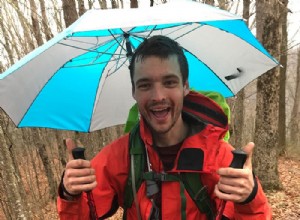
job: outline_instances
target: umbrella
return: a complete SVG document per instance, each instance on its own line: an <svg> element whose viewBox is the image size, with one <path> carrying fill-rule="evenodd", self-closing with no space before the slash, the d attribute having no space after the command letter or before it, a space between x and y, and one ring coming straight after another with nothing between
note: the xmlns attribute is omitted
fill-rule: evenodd
<svg viewBox="0 0 300 220"><path fill-rule="evenodd" d="M161 34L176 40L183 47L189 63L190 70L189 77L190 87L196 90L207 90L219 92L226 97L233 96L246 85L265 72L279 64L262 46L247 27L242 18L226 11L207 5L190 1L178 1L147 8L127 9L89 10L68 28L43 45L33 51L0 75L0 105L18 127L41 127L88 132L111 126L125 123L130 108L134 103L131 93L131 85L128 67L130 56L136 47L145 39L151 36Z"/></svg>

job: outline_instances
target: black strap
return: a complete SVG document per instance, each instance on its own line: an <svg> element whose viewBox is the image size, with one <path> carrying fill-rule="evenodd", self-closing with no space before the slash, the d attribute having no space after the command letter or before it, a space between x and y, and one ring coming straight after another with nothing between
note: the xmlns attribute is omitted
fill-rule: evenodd
<svg viewBox="0 0 300 220"><path fill-rule="evenodd" d="M202 184L199 173L180 173L181 180L183 181L185 188L201 212L206 214L208 220L214 220L216 211L215 207L209 196L207 191L207 187Z"/></svg>

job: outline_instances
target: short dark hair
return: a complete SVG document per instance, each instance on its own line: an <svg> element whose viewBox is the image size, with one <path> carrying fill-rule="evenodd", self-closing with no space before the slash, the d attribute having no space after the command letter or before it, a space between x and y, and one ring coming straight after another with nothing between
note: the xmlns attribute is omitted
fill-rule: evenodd
<svg viewBox="0 0 300 220"><path fill-rule="evenodd" d="M156 56L165 59L172 55L176 55L177 57L181 73L183 83L187 82L188 76L188 64L186 56L185 57L183 49L179 44L179 43L172 39L168 37L160 35L156 35L144 40L137 48L131 58L129 67L132 86L134 89L134 82L133 80L134 74L135 63L138 59L142 60L150 56Z"/></svg>

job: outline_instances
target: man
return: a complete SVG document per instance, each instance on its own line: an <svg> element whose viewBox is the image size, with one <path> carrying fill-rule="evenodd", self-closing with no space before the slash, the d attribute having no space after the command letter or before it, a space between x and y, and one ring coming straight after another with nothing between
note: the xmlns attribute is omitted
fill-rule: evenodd
<svg viewBox="0 0 300 220"><path fill-rule="evenodd" d="M136 50L131 60L130 67L130 72L132 84L132 94L137 103L141 117L136 135L140 136L145 150L147 166L139 169L146 172L150 171L165 176L167 175L181 177L182 173L196 173L203 186L198 193L207 193L209 202L203 199L203 203L211 203L216 213L224 208L222 219L271 219L271 211L260 184L253 174L251 160L254 144L250 143L243 148L248 155L242 170L229 167L233 157L231 152L233 148L226 142L222 140L228 128L228 121L221 123L217 118L224 119L224 114L216 103L197 93L189 91L188 74L188 65L182 49L175 41L163 36L154 36L144 41ZM104 219L114 214L119 206L124 207L129 172L132 173L129 138L127 134L102 149L91 162L84 160L73 160L71 155L63 176L59 191L58 210L61 219L89 219L89 208L85 191L92 191L93 199L99 219ZM166 181L164 177L161 181L157 180L150 182L155 184L157 190L149 196L150 184L145 179L134 193L135 199L125 212L125 219L207 219L207 215L199 210L192 197L187 191L186 186L182 181ZM69 138L66 142L69 153L76 145ZM221 117L214 118L215 114ZM203 107L205 111L199 111Z"/></svg>

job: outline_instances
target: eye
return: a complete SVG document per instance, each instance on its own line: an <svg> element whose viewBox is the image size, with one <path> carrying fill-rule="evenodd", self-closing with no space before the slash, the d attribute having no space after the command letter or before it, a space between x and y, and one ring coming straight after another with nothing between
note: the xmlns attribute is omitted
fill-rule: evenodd
<svg viewBox="0 0 300 220"><path fill-rule="evenodd" d="M178 82L178 80L172 79L168 79L170 80L166 80L164 83L166 87L170 87L171 88L177 86Z"/></svg>
<svg viewBox="0 0 300 220"><path fill-rule="evenodd" d="M151 84L149 83L139 83L137 86L138 89L142 90L146 90L150 88L151 86Z"/></svg>

